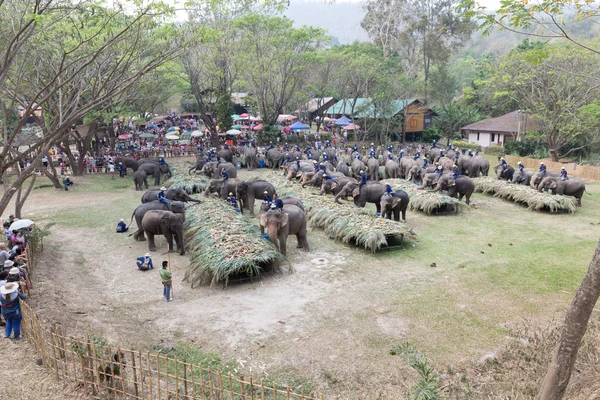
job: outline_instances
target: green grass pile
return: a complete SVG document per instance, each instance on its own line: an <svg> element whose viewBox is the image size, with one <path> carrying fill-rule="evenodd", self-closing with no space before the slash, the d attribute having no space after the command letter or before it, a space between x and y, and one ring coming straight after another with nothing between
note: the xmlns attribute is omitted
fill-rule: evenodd
<svg viewBox="0 0 600 400"><path fill-rule="evenodd" d="M515 184L505 181L501 181L491 177L481 177L473 179L475 186L475 191L484 194L490 194L497 197L527 205L528 210L558 212L566 212L573 213L577 210L576 202L574 198L542 192L535 190L529 186Z"/></svg>
<svg viewBox="0 0 600 400"><path fill-rule="evenodd" d="M418 211L430 215L437 210L452 208L457 209L462 203L457 199L438 192L431 192L427 191L407 180L399 179L388 179L381 182L384 183L389 183L394 190L400 189L405 191L410 196L409 209L412 211Z"/></svg>
<svg viewBox="0 0 600 400"><path fill-rule="evenodd" d="M204 191L208 183L208 179L205 175L187 174L183 169L181 170L175 167L171 167L172 172L172 176L169 180L165 182L165 186L175 188L181 188L185 190L188 194L199 193Z"/></svg>
<svg viewBox="0 0 600 400"><path fill-rule="evenodd" d="M287 181L281 174L272 172L265 178L276 187L279 196L288 195L298 197L303 202L310 227L323 230L329 237L367 249L373 252L380 248L388 245L388 240L392 238L414 238L417 236L410 227L404 223L376 217L372 211L355 207L347 202L340 204L335 203L333 196L329 195L319 196L317 188L311 187L302 188L299 183Z"/></svg>
<svg viewBox="0 0 600 400"><path fill-rule="evenodd" d="M261 237L259 227L251 222L248 218L235 211L230 205L219 199L207 197L202 199L202 204L190 206L186 211L185 232L186 242L190 251L190 261L185 274L185 280L190 282L192 287L210 282L211 286L219 282L227 282L231 276L242 274L253 276L258 275L261 269L269 266L273 266L284 258L271 243Z"/></svg>

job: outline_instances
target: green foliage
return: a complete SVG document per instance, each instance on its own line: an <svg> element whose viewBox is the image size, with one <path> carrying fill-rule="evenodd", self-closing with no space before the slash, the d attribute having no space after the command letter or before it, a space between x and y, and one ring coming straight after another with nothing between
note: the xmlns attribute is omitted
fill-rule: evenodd
<svg viewBox="0 0 600 400"><path fill-rule="evenodd" d="M434 118L433 125L444 137L451 139L456 139L461 137L460 132L460 128L477 121L481 119L479 112L475 107L463 104L456 101L453 101L435 110L440 115Z"/></svg>
<svg viewBox="0 0 600 400"><path fill-rule="evenodd" d="M278 139L280 132L279 125L278 124L274 125L264 125L262 130L256 132L257 143L262 146L267 145L271 142L276 143Z"/></svg>
<svg viewBox="0 0 600 400"><path fill-rule="evenodd" d="M443 133L441 129L433 125L430 126L424 130L423 135L423 141L427 143L429 143L433 141L433 140L437 141L443 137Z"/></svg>
<svg viewBox="0 0 600 400"><path fill-rule="evenodd" d="M527 135L520 141L509 141L504 144L506 154L523 157L528 156L532 156L537 153L538 154L541 152L546 151L547 153L547 148L545 144L538 139L533 138Z"/></svg>
<svg viewBox="0 0 600 400"><path fill-rule="evenodd" d="M231 129L233 124L233 120L231 116L233 111L231 99L231 95L228 93L222 93L219 97L216 104L216 116L218 123L218 127L220 131L225 132Z"/></svg>
<svg viewBox="0 0 600 400"><path fill-rule="evenodd" d="M500 146L487 146L489 147L485 148L485 154L495 155L500 156L504 156L506 153L506 151L504 147Z"/></svg>
<svg viewBox="0 0 600 400"><path fill-rule="evenodd" d="M481 145L479 145L475 143L471 143L463 141L456 141L452 142L454 147L456 148L463 149L478 150L480 146Z"/></svg>
<svg viewBox="0 0 600 400"><path fill-rule="evenodd" d="M413 344L406 342L400 345L395 346L389 351L390 355L401 355L407 364L411 366L419 375L419 380L415 386L411 390L411 398L414 400L434 400L439 399L440 393L440 389L438 381L438 376L426 356L419 351Z"/></svg>
<svg viewBox="0 0 600 400"><path fill-rule="evenodd" d="M56 222L52 222L47 224L43 227L39 226L35 226L30 233L26 234L28 242L32 244L35 247L39 246L43 241L43 239L51 234L50 229Z"/></svg>

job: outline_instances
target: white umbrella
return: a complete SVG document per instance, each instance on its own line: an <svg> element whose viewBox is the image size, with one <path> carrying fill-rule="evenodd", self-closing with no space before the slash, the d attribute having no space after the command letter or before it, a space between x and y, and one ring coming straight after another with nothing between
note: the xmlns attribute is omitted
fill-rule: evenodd
<svg viewBox="0 0 600 400"><path fill-rule="evenodd" d="M14 222L10 225L9 230L14 231L21 230L19 229L27 228L34 224L34 221L27 219L21 219Z"/></svg>
<svg viewBox="0 0 600 400"><path fill-rule="evenodd" d="M168 134L164 137L167 139L172 140L178 140L179 138L179 136L175 134Z"/></svg>
<svg viewBox="0 0 600 400"><path fill-rule="evenodd" d="M240 135L241 133L242 132L236 129L231 129L226 132L226 134L231 135Z"/></svg>
<svg viewBox="0 0 600 400"><path fill-rule="evenodd" d="M191 137L201 137L205 134L204 133L198 130L196 130L191 133Z"/></svg>

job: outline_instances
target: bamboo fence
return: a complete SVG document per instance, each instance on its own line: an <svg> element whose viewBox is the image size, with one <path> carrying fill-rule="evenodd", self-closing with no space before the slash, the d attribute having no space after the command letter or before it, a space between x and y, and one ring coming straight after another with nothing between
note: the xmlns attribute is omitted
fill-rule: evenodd
<svg viewBox="0 0 600 400"><path fill-rule="evenodd" d="M163 400L277 400L325 400L324 396L313 393L304 393L304 389L281 386L261 380L255 380L251 377L237 376L190 363L184 360L162 354L123 349L104 344L89 338L84 339L72 337L60 331L54 323L49 326L43 323L26 302L21 302L23 333L34 346L43 363L57 381L85 392L87 398L92 399ZM28 267L31 272L35 263L35 246L28 246Z"/></svg>
<svg viewBox="0 0 600 400"><path fill-rule="evenodd" d="M508 163L516 169L518 161L521 161L525 168L535 170L535 171L539 170L540 163L542 160L549 170L558 172L564 166L569 176L576 177L581 179L600 180L600 167L580 165L573 163L566 163L554 162L548 159L543 160L524 157L517 157L508 155L504 157Z"/></svg>

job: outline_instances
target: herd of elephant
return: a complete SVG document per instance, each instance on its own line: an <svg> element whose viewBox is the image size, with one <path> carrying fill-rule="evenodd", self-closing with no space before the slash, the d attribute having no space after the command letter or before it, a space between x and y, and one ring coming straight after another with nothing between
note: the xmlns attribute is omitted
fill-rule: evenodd
<svg viewBox="0 0 600 400"><path fill-rule="evenodd" d="M164 163L160 163L159 159L155 158L148 158L138 161L133 158L125 157L120 157L115 160L117 164L122 163L125 168L125 175L128 168L133 171L133 179L136 190L143 190L144 185L147 190L149 188L148 180L149 176L154 178L154 185L160 186L161 178L164 174L168 178L170 178L172 174L168 165Z"/></svg>

